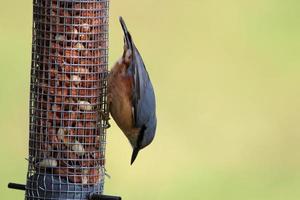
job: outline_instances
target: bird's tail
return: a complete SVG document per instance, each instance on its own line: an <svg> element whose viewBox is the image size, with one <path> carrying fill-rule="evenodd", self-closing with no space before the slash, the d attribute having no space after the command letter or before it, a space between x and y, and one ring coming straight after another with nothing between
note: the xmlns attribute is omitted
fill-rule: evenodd
<svg viewBox="0 0 300 200"><path fill-rule="evenodd" d="M128 48L132 50L133 49L133 45L132 38L129 32L125 23L125 22L121 16L120 15L119 20L123 30L124 34L125 44L126 42L127 48Z"/></svg>

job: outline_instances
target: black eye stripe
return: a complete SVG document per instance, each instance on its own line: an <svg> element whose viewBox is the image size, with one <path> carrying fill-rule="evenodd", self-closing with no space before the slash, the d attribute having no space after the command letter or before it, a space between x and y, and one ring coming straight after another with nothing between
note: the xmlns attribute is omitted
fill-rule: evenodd
<svg viewBox="0 0 300 200"><path fill-rule="evenodd" d="M141 128L140 133L138 137L137 144L138 147L141 147L143 139L145 133L146 127L144 124Z"/></svg>

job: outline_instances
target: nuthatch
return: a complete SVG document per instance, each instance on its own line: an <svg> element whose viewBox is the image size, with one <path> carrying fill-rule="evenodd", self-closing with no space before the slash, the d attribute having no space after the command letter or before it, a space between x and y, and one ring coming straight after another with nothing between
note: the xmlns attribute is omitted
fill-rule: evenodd
<svg viewBox="0 0 300 200"><path fill-rule="evenodd" d="M141 56L136 47L122 17L119 18L124 34L124 51L122 56L117 63L113 66L108 79L108 94L109 108L111 115L117 124L128 139L133 149L131 160L131 165L137 157L139 151L151 143L155 135L157 121L156 116L156 107L154 90L147 71Z"/></svg>

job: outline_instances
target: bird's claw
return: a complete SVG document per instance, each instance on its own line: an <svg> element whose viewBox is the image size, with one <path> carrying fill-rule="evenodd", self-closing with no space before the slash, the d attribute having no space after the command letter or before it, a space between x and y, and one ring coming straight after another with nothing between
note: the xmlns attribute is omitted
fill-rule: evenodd
<svg viewBox="0 0 300 200"><path fill-rule="evenodd" d="M111 127L110 123L109 122L110 119L109 114L110 113L106 112L101 111L100 114L101 119L102 119L106 122L105 125L105 129L107 129Z"/></svg>

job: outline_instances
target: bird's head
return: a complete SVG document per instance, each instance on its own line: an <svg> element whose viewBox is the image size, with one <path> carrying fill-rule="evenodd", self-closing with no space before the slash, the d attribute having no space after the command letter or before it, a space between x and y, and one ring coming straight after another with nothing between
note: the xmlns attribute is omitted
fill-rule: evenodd
<svg viewBox="0 0 300 200"><path fill-rule="evenodd" d="M133 148L133 151L131 159L131 165L134 162L140 150L144 148L150 144L153 140L155 135L156 129L156 117L152 117L150 121L147 125L148 125L148 127L144 125L140 130L138 137L136 140L136 142L131 143Z"/></svg>

